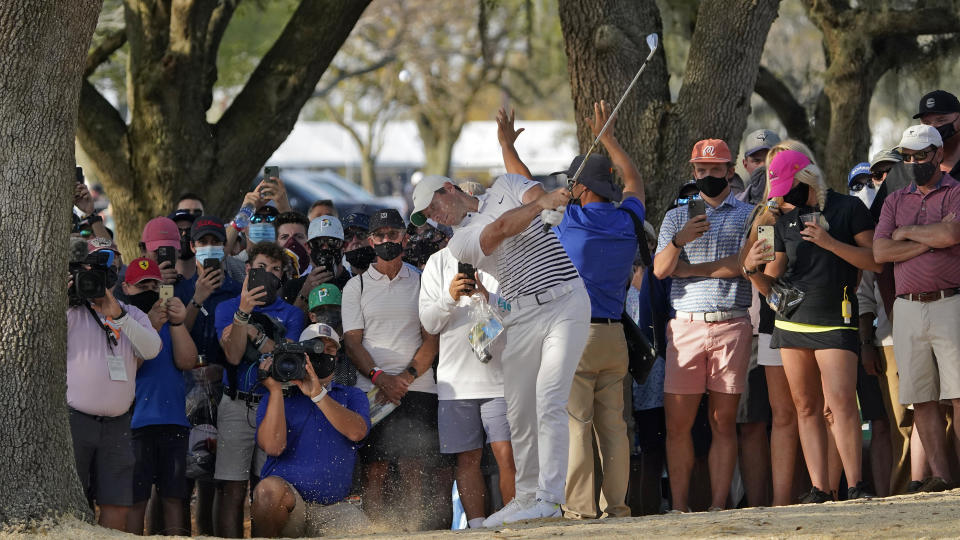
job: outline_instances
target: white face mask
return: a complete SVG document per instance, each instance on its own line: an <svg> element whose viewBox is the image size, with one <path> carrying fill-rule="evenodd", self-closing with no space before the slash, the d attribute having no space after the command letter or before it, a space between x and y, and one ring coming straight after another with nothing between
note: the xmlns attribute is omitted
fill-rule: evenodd
<svg viewBox="0 0 960 540"><path fill-rule="evenodd" d="M853 195L858 198L865 204L868 209L872 206L872 204L876 196L877 192L871 181L866 186L859 191Z"/></svg>

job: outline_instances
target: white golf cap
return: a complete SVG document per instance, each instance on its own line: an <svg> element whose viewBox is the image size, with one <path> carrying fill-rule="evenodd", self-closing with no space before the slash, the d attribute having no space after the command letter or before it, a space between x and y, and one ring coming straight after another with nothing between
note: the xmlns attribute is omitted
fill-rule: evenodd
<svg viewBox="0 0 960 540"><path fill-rule="evenodd" d="M299 341L303 342L311 339L320 338L327 338L335 341L339 350L340 344L340 337L334 329L328 325L320 323L316 323L308 326L303 330L300 336Z"/></svg>
<svg viewBox="0 0 960 540"><path fill-rule="evenodd" d="M342 225L339 219L334 216L325 215L314 219L310 223L308 231L308 241L320 237L329 237L336 238L340 240L344 240L344 234Z"/></svg>
<svg viewBox="0 0 960 540"><path fill-rule="evenodd" d="M410 222L419 227L426 223L427 219L422 213L431 203L435 192L443 187L445 183L449 182L455 184L451 179L444 176L436 175L430 175L422 178L415 186L412 197L413 201L413 209L410 218Z"/></svg>
<svg viewBox="0 0 960 540"><path fill-rule="evenodd" d="M942 138L937 129L931 126L921 124L908 127L903 133L901 140L897 148L903 148L911 150L918 151L928 148L929 146L942 147L943 145Z"/></svg>

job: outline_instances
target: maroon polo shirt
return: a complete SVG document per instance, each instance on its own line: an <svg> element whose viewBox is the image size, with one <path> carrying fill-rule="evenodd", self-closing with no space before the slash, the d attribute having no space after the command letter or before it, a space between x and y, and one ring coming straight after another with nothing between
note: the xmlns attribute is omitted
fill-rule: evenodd
<svg viewBox="0 0 960 540"><path fill-rule="evenodd" d="M875 231L875 239L890 239L897 228L910 225L923 225L940 223L951 212L960 220L960 183L948 174L944 174L936 188L926 195L921 194L913 183L888 195L883 205L880 219ZM960 286L960 243L946 248L933 250L894 265L894 271L897 295L936 291Z"/></svg>

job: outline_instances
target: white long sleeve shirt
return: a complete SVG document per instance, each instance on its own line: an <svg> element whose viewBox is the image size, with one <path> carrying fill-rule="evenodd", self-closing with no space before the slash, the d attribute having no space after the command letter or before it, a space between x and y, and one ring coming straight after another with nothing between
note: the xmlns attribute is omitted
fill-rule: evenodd
<svg viewBox="0 0 960 540"><path fill-rule="evenodd" d="M432 334L439 334L439 362L437 370L437 393L440 400L498 398L504 396L501 361L499 351L495 348L492 359L487 363L480 362L467 339L468 332L473 324L469 306L459 306L450 295L449 288L458 268L458 262L448 248L444 248L429 258L422 273L419 301L420 321L426 331ZM481 282L494 299L499 284L491 275L479 271Z"/></svg>

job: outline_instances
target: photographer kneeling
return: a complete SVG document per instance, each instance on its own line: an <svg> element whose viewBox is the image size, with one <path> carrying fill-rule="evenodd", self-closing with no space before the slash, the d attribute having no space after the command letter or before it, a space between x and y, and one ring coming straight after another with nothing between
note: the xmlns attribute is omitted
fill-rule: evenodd
<svg viewBox="0 0 960 540"><path fill-rule="evenodd" d="M361 390L332 382L336 355L340 347L338 334L326 324L313 324L300 335L301 343L280 345L261 364L263 384L269 391L269 398L261 402L257 414L257 443L268 456L255 491L251 511L253 536L274 537L317 536L354 531L368 525L368 520L359 507L343 500L350 491L358 444L366 435L370 427L368 398ZM300 389L300 393L284 395L284 387L291 383Z"/></svg>

